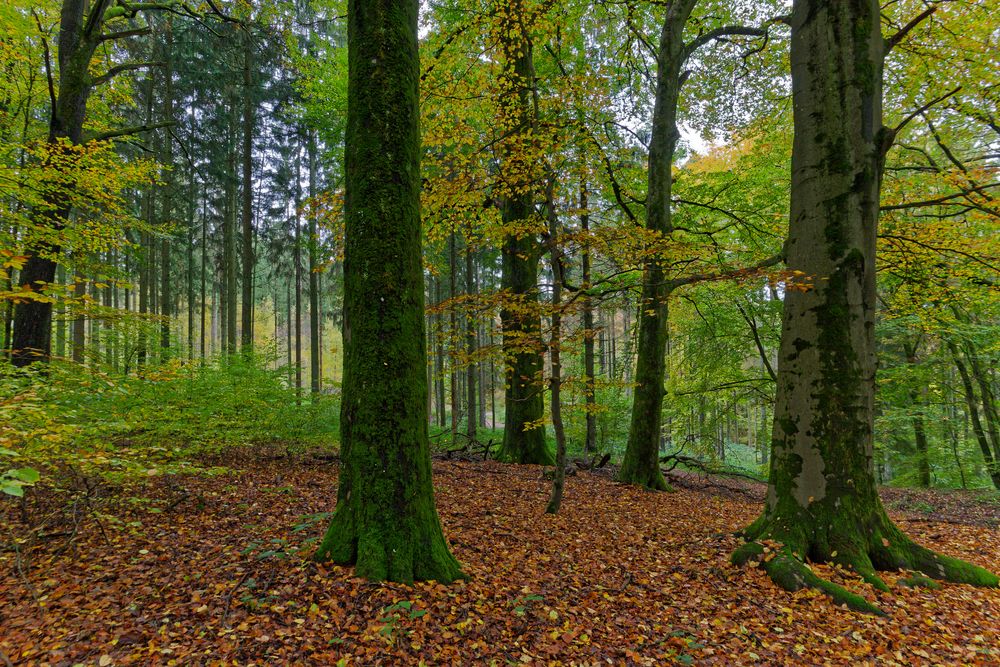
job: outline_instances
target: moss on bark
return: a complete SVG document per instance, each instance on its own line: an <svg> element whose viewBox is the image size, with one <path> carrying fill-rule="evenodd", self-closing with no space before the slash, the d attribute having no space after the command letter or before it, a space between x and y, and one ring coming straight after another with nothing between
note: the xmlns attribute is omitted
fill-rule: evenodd
<svg viewBox="0 0 1000 667"><path fill-rule="evenodd" d="M462 576L459 565L448 550L434 504L427 427L427 392L419 198L419 163L417 21L417 0L351 0L349 7L349 99L346 141L346 222L344 280L344 373L341 412L341 467L337 507L330 526L314 558L355 565L359 576L403 582L432 579L447 582Z"/></svg>
<svg viewBox="0 0 1000 667"><path fill-rule="evenodd" d="M944 581L997 587L998 578L980 567L939 554L913 543L889 519L878 496L873 466L873 439L875 368L875 247L881 166L883 159L881 103L882 42L878 5L874 2L843 3L826 0L794 0L791 45L795 134L793 147L791 207L787 260L788 268L808 277L809 287L786 291L779 358L768 497L765 513L744 532L749 542L732 555L737 565L758 559L776 584L793 591L809 585L860 612L879 613L877 608L857 595L810 572L805 561L834 563L853 570L877 590L889 590L878 571L913 570Z"/></svg>

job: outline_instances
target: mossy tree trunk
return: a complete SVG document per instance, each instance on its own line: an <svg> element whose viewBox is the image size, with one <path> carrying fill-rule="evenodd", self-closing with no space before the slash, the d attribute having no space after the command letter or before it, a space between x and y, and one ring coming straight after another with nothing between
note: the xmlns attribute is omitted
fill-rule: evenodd
<svg viewBox="0 0 1000 667"><path fill-rule="evenodd" d="M876 362L874 340L875 280L875 245L881 169L893 133L882 126L881 93L885 42L880 33L879 5L873 0L796 0L791 18L791 47L795 136L793 145L791 211L787 255L788 269L801 272L809 285L788 285L785 296L767 504L763 515L744 532L749 541L732 556L736 564L759 558L774 582L791 591L811 585L856 610L879 613L878 609L863 598L817 576L803 564L806 559L849 566L876 588L887 589L876 570L912 569L943 580L996 586L998 578L980 568L933 552L910 541L889 519L878 496L873 459L873 412ZM775 546L765 556L765 539Z"/></svg>
<svg viewBox="0 0 1000 667"><path fill-rule="evenodd" d="M527 26L530 22L525 16L527 10L519 0L502 4L498 10L503 38L500 43L504 65L503 87L498 101L500 124L510 135L504 146L502 185L502 220L507 232L501 247L502 263L501 289L505 292L506 300L501 312L503 352L506 360L504 434L500 457L511 462L550 465L555 461L546 441L543 420L544 415L542 339L538 300L537 272L541 251L538 235L544 223L535 211L535 195L538 185L538 158L532 146L531 131L535 117L532 102L535 83L531 39Z"/></svg>
<svg viewBox="0 0 1000 667"><path fill-rule="evenodd" d="M357 575L371 579L407 582L432 579L447 582L463 576L446 543L434 504L427 427L427 393L421 236L418 101L417 0L350 0L348 11L349 84L346 141L346 230L344 276L344 368L341 416L341 468L336 512L315 558L356 566Z"/></svg>
<svg viewBox="0 0 1000 667"><path fill-rule="evenodd" d="M644 263L641 301L639 305L639 326L635 380L630 427L626 450L619 474L619 480L655 490L669 490L659 466L662 400L664 395L665 361L668 327L668 302L670 287L660 258L652 257ZM648 162L648 182L646 216L646 229L667 237L672 231L671 209L672 175L671 170L679 134L676 121L681 84L681 69L688 54L682 39L684 26L698 0L680 0L669 3L660 36L657 63L657 79Z"/></svg>

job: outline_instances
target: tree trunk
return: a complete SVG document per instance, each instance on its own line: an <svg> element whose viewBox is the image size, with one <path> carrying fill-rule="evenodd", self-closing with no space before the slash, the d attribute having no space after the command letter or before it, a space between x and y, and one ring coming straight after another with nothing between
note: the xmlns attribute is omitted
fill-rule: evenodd
<svg viewBox="0 0 1000 667"><path fill-rule="evenodd" d="M301 176L299 159L297 156L296 163L295 208L293 245L295 313L295 385L297 397L301 398L302 390L302 298L302 287L301 228L300 211L302 200L300 181Z"/></svg>
<svg viewBox="0 0 1000 667"><path fill-rule="evenodd" d="M912 543L887 517L877 491L873 459L875 366L874 324L875 306L875 247L881 168L891 137L882 125L881 102L883 49L879 9L876 1L794 0L791 48L795 136L793 145L791 209L787 256L788 269L801 272L810 287L787 286L785 295L767 503L763 515L744 532L749 541L732 556L735 563L762 558L765 570L777 584L792 591L811 585L856 610L882 613L864 598L819 577L803 563L804 559L833 562L853 569L875 588L888 589L875 570L911 569L945 580L996 586L999 579L983 569L936 553ZM764 559L763 539L779 545Z"/></svg>
<svg viewBox="0 0 1000 667"><path fill-rule="evenodd" d="M458 343L460 339L458 332L456 299L457 295L457 266L456 235L453 231L449 238L449 372L450 394L450 421L451 427L450 438L452 447L456 447L460 409L460 402L458 386L458 372L457 368L458 354Z"/></svg>
<svg viewBox="0 0 1000 667"><path fill-rule="evenodd" d="M355 566L358 577L403 582L432 579L447 583L463 576L444 539L434 502L428 438L423 276L421 245L418 103L417 0L349 0L348 21L349 85L346 142L346 170L344 294L344 371L341 416L341 468L336 513L315 557Z"/></svg>
<svg viewBox="0 0 1000 667"><path fill-rule="evenodd" d="M628 441L618 478L622 481L657 490L670 489L659 467L659 450L665 375L665 360L668 330L668 300L671 289L660 260L654 257L644 263L642 291L638 315L639 328L634 392ZM684 27L698 0L681 0L670 4L660 34L657 70L657 80L648 163L647 229L665 238L672 234L671 203L673 158L679 134L676 123L677 109L681 84L681 69L686 58L686 50L682 39ZM631 335L626 327L626 338Z"/></svg>
<svg viewBox="0 0 1000 667"><path fill-rule="evenodd" d="M594 335L595 335L593 305L590 295L582 297L582 316L584 332L584 370L585 416L586 427L584 443L584 453L596 451L596 397ZM582 250L582 287L585 291L590 289L592 281L590 259L589 234L588 192L586 182L581 182L579 195L581 213L580 220L584 238Z"/></svg>
<svg viewBox="0 0 1000 667"><path fill-rule="evenodd" d="M160 247L161 261L160 284L161 313L160 334L161 358L166 359L169 355L172 308L171 277L171 242L169 236L165 235L161 238ZM163 190L163 202L161 214L163 222L171 222L173 214L174 175L173 164L173 145L172 136L169 130L163 129L161 139L161 158L164 168L161 177L164 183ZM168 17L165 23L163 52L164 64L163 120L172 121L174 116L173 67L173 43L172 20Z"/></svg>
<svg viewBox="0 0 1000 667"><path fill-rule="evenodd" d="M255 122L255 105L251 62L253 58L253 46L248 30L241 31L244 42L243 48L242 89L243 100L242 119L242 128L241 229L242 233L241 256L242 263L241 300L241 324L240 345L242 354L248 357L253 354L254 334L254 282L255 270L253 208L253 141Z"/></svg>
<svg viewBox="0 0 1000 667"><path fill-rule="evenodd" d="M310 345L310 392L315 395L319 393L321 386L321 360L319 302L318 242L316 216L313 208L314 204L312 200L307 210L308 237L309 291ZM307 142L308 174L308 187L310 200L316 196L316 143L314 131L309 130Z"/></svg>
<svg viewBox="0 0 1000 667"><path fill-rule="evenodd" d="M946 342L961 379L969 417L974 435L982 453L987 472L996 489L1000 490L1000 451L994 451L982 423L979 412L979 406L971 376L960 354L958 346L950 340Z"/></svg>
<svg viewBox="0 0 1000 667"><path fill-rule="evenodd" d="M506 360L504 434L500 457L513 462L551 465L555 459L546 442L544 424L543 370L541 324L537 300L537 275L540 249L536 231L523 229L533 224L536 166L536 155L525 154L526 148L515 141L504 146L503 169L506 178L502 209L503 225L519 229L505 235L501 248L502 264L501 287L505 297L501 311L503 353ZM532 45L525 18L527 10L520 0L514 0L499 11L500 34L506 36L499 43L504 64L503 86L498 102L501 126L517 128L516 134L525 135L531 131L534 118L532 99L535 88Z"/></svg>
<svg viewBox="0 0 1000 667"><path fill-rule="evenodd" d="M112 0L62 0L58 46L58 85L50 114L48 141L59 154L58 143L63 139L74 145L81 143L83 125L93 80L89 71L92 56L100 43L103 18ZM15 305L11 351L12 364L23 367L35 361L48 361L51 351L52 303L47 300L25 300ZM55 280L56 258L62 250L56 242L46 238L26 247L27 259L19 275L20 287L43 292ZM69 197L57 190L48 195L47 206L37 208L32 223L40 228L61 230L70 213Z"/></svg>
<svg viewBox="0 0 1000 667"><path fill-rule="evenodd" d="M476 392L477 364L472 361L476 352L477 334L476 318L471 313L471 302L467 302L465 318L466 330L466 413L467 417L466 434L471 442L475 440L477 432L478 416ZM470 296L476 294L475 261L473 252L467 240L465 262L466 294Z"/></svg>
<svg viewBox="0 0 1000 667"><path fill-rule="evenodd" d="M551 370L549 383L552 424L556 442L555 465L552 490L545 512L549 514L557 514L560 508L565 484L566 441L561 412L561 338L562 308L561 297L563 277L562 254L559 244L559 227L557 215L554 206L554 180L549 180L547 198L550 242L552 243L551 258L553 281L551 327L551 336L549 348Z"/></svg>

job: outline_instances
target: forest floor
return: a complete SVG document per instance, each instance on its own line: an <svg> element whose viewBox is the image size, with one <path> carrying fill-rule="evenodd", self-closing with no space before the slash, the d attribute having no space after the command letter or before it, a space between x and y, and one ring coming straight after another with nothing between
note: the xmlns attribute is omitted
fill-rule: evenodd
<svg viewBox="0 0 1000 667"><path fill-rule="evenodd" d="M470 580L453 584L374 584L355 578L350 568L317 565L306 559L325 526L336 492L336 464L313 456L257 458L250 454L225 459L230 472L215 476L152 475L142 483L97 487L81 476L73 498L42 491L23 507L4 501L0 514L0 665L313 664L771 664L1000 664L1000 592L947 584L937 591L896 586L897 573L886 575L892 591L880 594L847 572L816 565L818 573L864 594L888 614L884 617L866 616L837 607L815 591L781 592L757 568L736 569L727 560L739 540L732 534L759 514L763 486L687 473L673 475L678 492L654 494L614 483L605 470L568 477L562 511L554 517L542 513L551 486L538 467L482 462L434 461L437 503L445 531ZM885 490L892 517L918 542L1000 571L1000 503L982 493ZM18 535L32 537L15 552L10 546ZM45 519L42 535L25 529Z"/></svg>

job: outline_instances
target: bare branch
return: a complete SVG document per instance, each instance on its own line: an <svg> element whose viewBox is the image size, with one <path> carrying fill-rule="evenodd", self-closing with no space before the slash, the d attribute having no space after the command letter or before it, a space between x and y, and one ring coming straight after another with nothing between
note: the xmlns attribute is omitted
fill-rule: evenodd
<svg viewBox="0 0 1000 667"><path fill-rule="evenodd" d="M916 16L896 33L892 37L888 38L884 41L884 54L887 54L904 39L909 32L923 21L933 14L936 10L938 6L931 6Z"/></svg>
<svg viewBox="0 0 1000 667"><path fill-rule="evenodd" d="M151 34L151 29L147 27L128 30L106 33L101 35L99 39L101 41L110 41L137 36L145 36Z"/></svg>
<svg viewBox="0 0 1000 667"><path fill-rule="evenodd" d="M95 87L108 82L119 74L129 71L133 71L150 67L162 67L166 64L160 60L156 62L149 62L127 63L110 68L105 74L94 78L92 85Z"/></svg>
<svg viewBox="0 0 1000 667"><path fill-rule="evenodd" d="M146 124L138 126L133 126L103 133L94 137L93 141L103 141L150 131L166 127L171 127L177 123L174 121L164 121L153 124Z"/></svg>
<svg viewBox="0 0 1000 667"><path fill-rule="evenodd" d="M962 87L961 85L932 100L923 105L909 114L898 124L891 130L894 136L898 134L904 127L918 115L923 115L927 110L961 91Z"/></svg>

